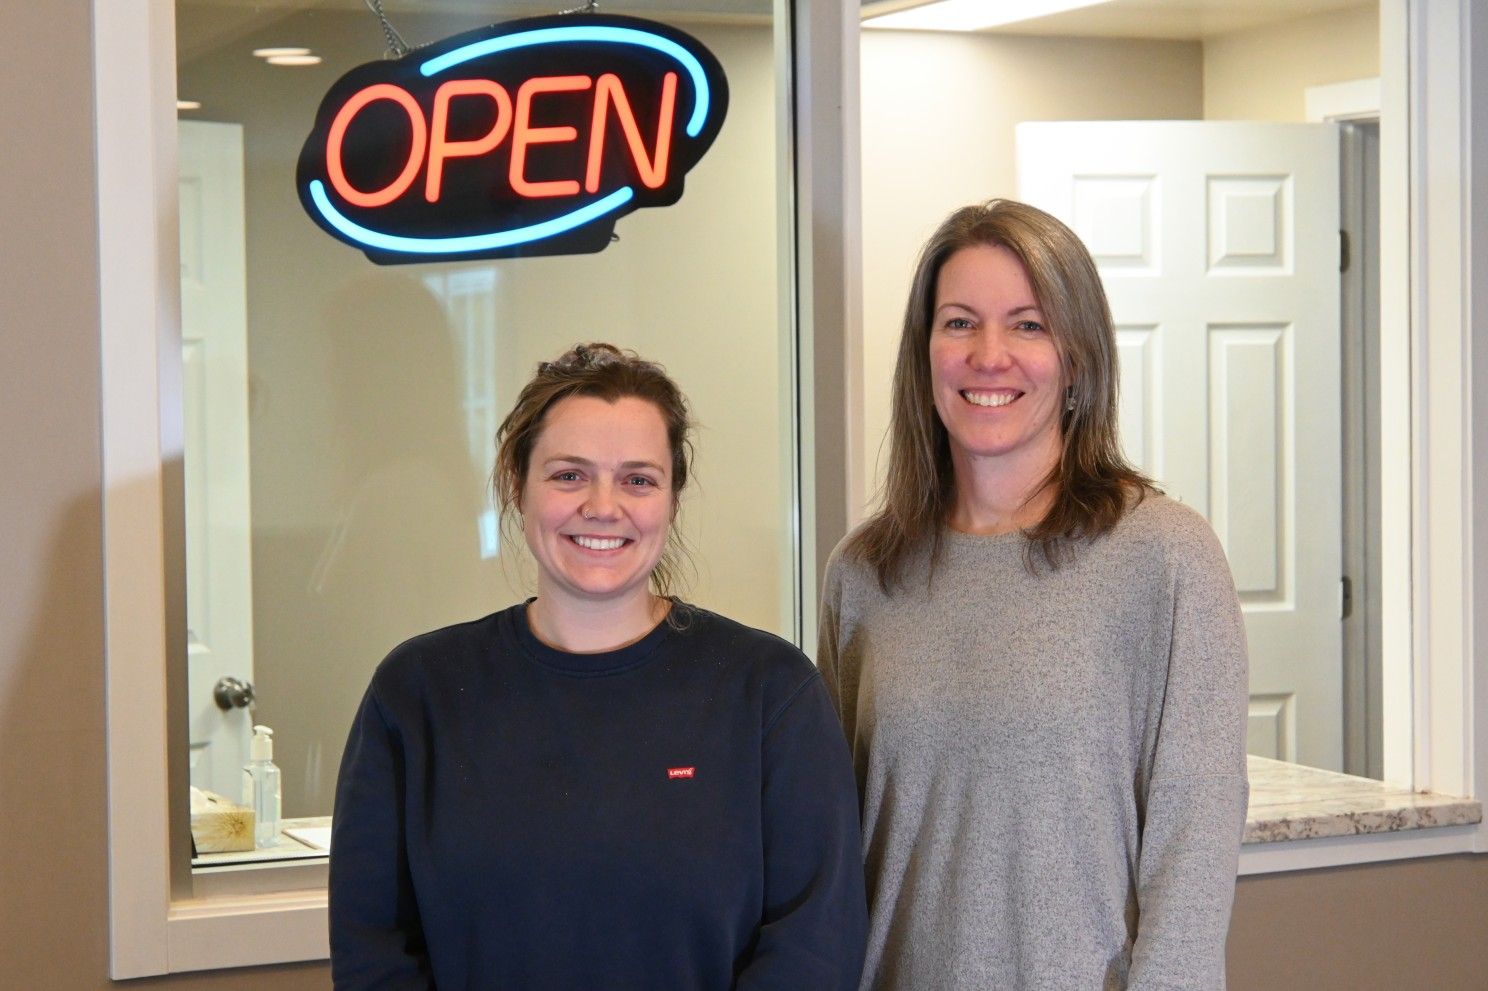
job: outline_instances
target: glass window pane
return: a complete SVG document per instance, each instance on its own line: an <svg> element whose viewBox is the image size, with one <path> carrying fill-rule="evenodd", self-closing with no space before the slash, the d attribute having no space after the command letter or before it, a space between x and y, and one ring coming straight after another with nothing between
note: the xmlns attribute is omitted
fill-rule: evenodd
<svg viewBox="0 0 1488 991"><path fill-rule="evenodd" d="M1380 547L1385 525L1379 510L1379 283L1377 103L1347 126L1307 120L1308 97L1317 88L1376 77L1380 72L1379 10L1364 5L1301 17L1256 14L1245 23L1189 22L1177 11L1154 18L1097 6L1038 21L964 33L868 29L862 35L865 431L869 464L888 428L890 383L914 252L951 209L997 197L1025 200L1066 220L1085 241L1101 270L1116 326L1122 440L1128 460L1209 519L1226 550L1246 615L1250 665L1249 746L1253 754L1362 775L1382 776ZM1339 272L1339 229L1348 233L1352 266Z"/></svg>
<svg viewBox="0 0 1488 991"><path fill-rule="evenodd" d="M683 596L753 625L790 636L796 556L792 538L790 328L781 325L778 248L785 243L771 4L606 4L603 12L652 17L688 31L717 55L729 80L730 106L721 132L672 207L642 209L618 221L615 241L595 255L380 267L317 229L301 208L293 181L297 159L322 95L343 72L383 55L384 34L361 2L264 4L181 0L177 7L180 98L201 106L180 111L182 271L193 783L237 800L250 724L272 726L286 818L329 815L344 735L374 666L397 642L431 628L482 616L532 593L534 572L523 545L501 536L487 490L495 429L536 364L583 340L611 341L663 363L688 393L698 422L696 487L684 501L680 523L697 563ZM434 2L390 15L406 41L415 46L490 23L490 8ZM227 676L253 685L254 705L222 711L212 691ZM308 48L319 64L272 65L254 49Z"/></svg>

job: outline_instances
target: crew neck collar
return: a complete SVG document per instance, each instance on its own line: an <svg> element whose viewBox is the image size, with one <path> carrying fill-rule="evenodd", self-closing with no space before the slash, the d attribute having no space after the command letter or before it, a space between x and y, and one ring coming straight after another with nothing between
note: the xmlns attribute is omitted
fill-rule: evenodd
<svg viewBox="0 0 1488 991"><path fill-rule="evenodd" d="M526 602L512 606L506 613L513 635L528 657L543 666L569 674L582 676L618 673L637 666L647 660L673 631L665 617L640 639L628 645L609 651L586 653L569 652L545 644L533 633L527 618L527 608L533 600L529 598ZM674 603L672 609L679 608L680 603Z"/></svg>
<svg viewBox="0 0 1488 991"><path fill-rule="evenodd" d="M1027 538L1025 530L1016 529L996 534L975 534L958 530L947 524L942 527L942 540L945 546L966 549L988 548L1006 545L1011 546L1020 546Z"/></svg>

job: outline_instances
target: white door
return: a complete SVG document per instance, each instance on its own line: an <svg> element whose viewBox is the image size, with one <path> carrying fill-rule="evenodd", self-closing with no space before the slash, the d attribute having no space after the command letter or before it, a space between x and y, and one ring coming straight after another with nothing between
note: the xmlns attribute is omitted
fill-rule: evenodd
<svg viewBox="0 0 1488 991"><path fill-rule="evenodd" d="M241 767L247 760L252 718L248 708L220 708L213 689L223 677L252 683L253 661L242 130L238 124L179 122L179 177L185 445L185 492L191 783L238 800L241 789Z"/></svg>
<svg viewBox="0 0 1488 991"><path fill-rule="evenodd" d="M1255 754L1342 770L1341 573L1341 465L1338 136L1334 125L1209 122L1022 123L1016 132L1021 197L1063 219L1085 240L1099 267L1111 301L1121 365L1121 433L1128 456L1166 489L1210 519L1228 555L1246 618L1251 667L1250 750Z"/></svg>

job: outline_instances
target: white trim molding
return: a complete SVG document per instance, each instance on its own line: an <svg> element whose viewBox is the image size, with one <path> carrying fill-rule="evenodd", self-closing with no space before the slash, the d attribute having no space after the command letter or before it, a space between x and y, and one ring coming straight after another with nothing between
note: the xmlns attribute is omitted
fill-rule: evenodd
<svg viewBox="0 0 1488 991"><path fill-rule="evenodd" d="M1332 84L1309 87L1304 90L1306 120L1310 122L1342 122L1360 120L1378 120L1381 112L1381 77L1374 77Z"/></svg>
<svg viewBox="0 0 1488 991"><path fill-rule="evenodd" d="M1380 519L1394 522L1380 533L1381 580L1382 758L1384 779L1409 788L1415 781L1413 678L1413 487L1412 454L1415 442L1414 388L1411 343L1411 306L1410 203L1411 185L1409 117L1411 52L1407 0L1384 0L1380 6L1380 284L1379 288L1380 364L1379 402L1381 410L1403 411L1402 415L1380 420Z"/></svg>
<svg viewBox="0 0 1488 991"><path fill-rule="evenodd" d="M94 4L99 222L104 555L111 974L116 979L163 973L167 970L171 871L169 850L165 568L163 530L164 453L161 445L159 367L156 343L171 319L161 287L172 265L166 244L175 244L159 211L171 194L174 148L162 138L166 90L173 90L174 65L165 80L159 67L173 60L152 57L172 35L173 21L168 5L99 1Z"/></svg>
<svg viewBox="0 0 1488 991"><path fill-rule="evenodd" d="M1462 36L1468 70L1460 82L1461 96L1460 119L1465 122L1467 141L1463 148L1461 216L1466 236L1462 266L1468 284L1463 314L1469 331L1467 362L1472 383L1484 383L1486 387L1470 392L1465 449L1470 456L1470 487L1463 500L1475 511L1479 499L1488 500L1488 430L1475 430L1475 424L1488 423L1488 346L1476 348L1474 334L1488 334L1488 99L1484 93L1488 80L1488 10L1481 1L1463 12ZM1466 600L1470 605L1470 624L1467 630L1464 703L1468 708L1467 719L1472 728L1468 777L1479 800L1488 797L1488 659L1477 655L1476 643L1488 644L1488 605L1465 589ZM1478 512L1469 512L1467 523L1471 561L1470 588L1488 589L1488 527L1475 527ZM1488 853L1488 827L1478 829L1474 850Z"/></svg>
<svg viewBox="0 0 1488 991"><path fill-rule="evenodd" d="M108 814L110 975L115 980L188 970L326 958L326 890L191 900L188 843L184 822L185 785L172 789L171 748L178 742L170 731L170 697L185 685L173 685L171 632L182 614L171 606L173 540L166 525L172 485L178 485L182 454L175 89L173 5L165 0L95 0L94 9L99 231ZM170 795L179 794L180 828L174 829Z"/></svg>
<svg viewBox="0 0 1488 991"><path fill-rule="evenodd" d="M1473 776L1474 608L1473 522L1476 499L1473 483L1473 345L1470 320L1471 292L1488 292L1488 286L1473 287L1470 272L1472 66L1467 62L1472 4L1410 3L1411 147L1411 321L1415 372L1416 458L1415 640L1416 790L1482 797ZM1478 734L1488 741L1488 725Z"/></svg>

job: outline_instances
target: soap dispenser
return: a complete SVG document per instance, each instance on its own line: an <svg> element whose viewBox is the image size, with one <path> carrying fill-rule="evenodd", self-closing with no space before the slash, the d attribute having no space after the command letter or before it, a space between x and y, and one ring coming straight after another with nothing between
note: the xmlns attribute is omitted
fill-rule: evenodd
<svg viewBox="0 0 1488 991"><path fill-rule="evenodd" d="M273 750L272 729L263 725L254 725L250 750L250 762L244 767L243 788L243 803L252 808L255 816L255 845L259 848L272 846L277 842L280 825L281 803L281 788L280 769L272 762Z"/></svg>

